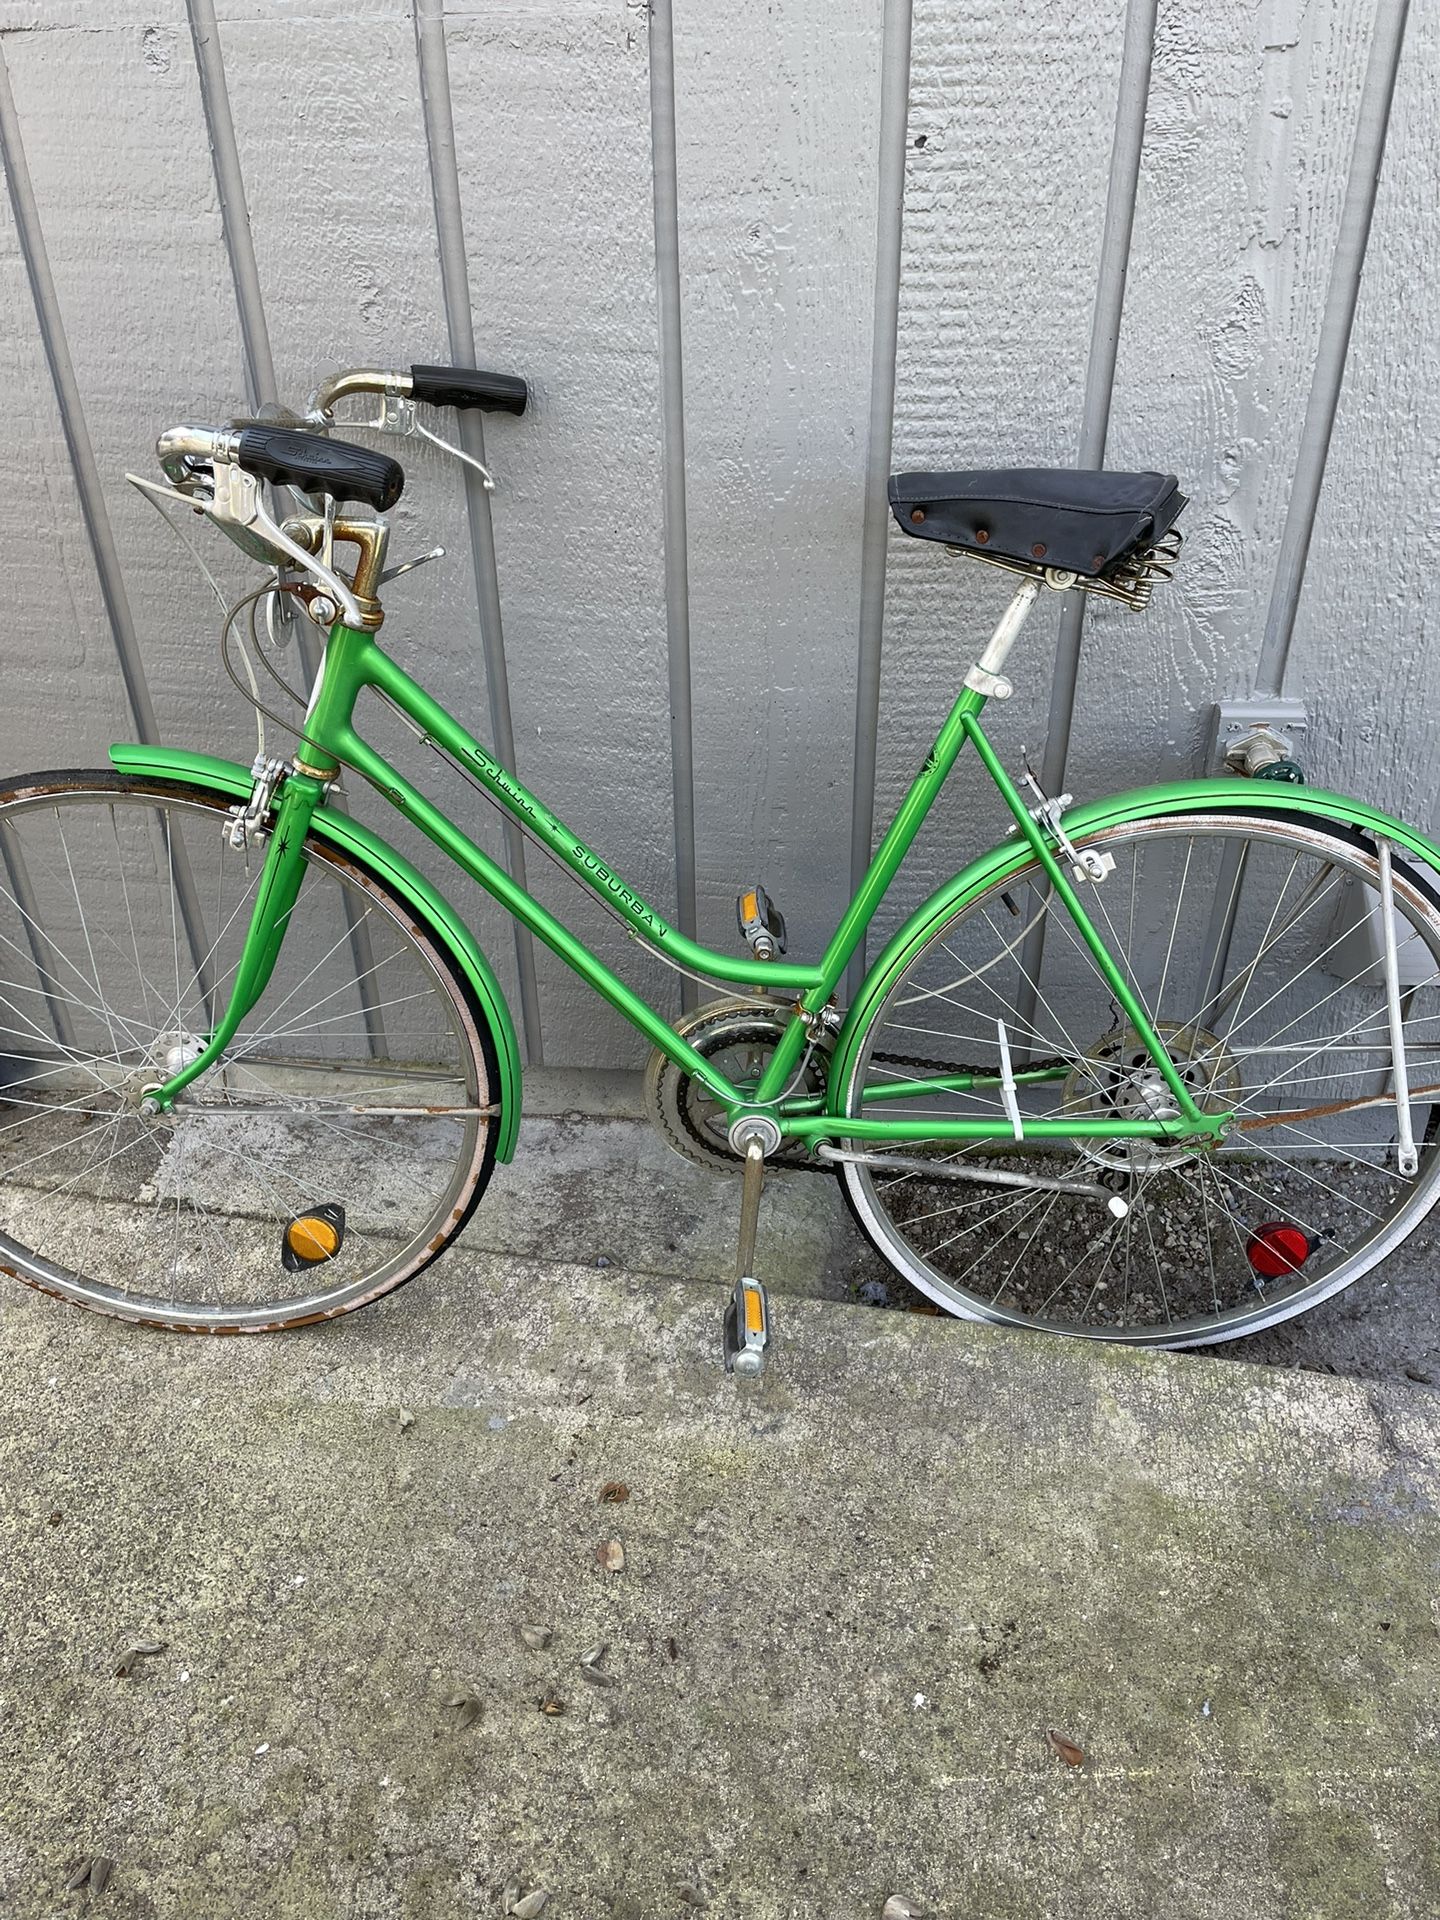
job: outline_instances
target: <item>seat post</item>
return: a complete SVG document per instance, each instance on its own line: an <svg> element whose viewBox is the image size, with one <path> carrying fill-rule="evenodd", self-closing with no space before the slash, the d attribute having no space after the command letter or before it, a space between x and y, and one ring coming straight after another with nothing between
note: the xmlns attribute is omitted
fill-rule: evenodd
<svg viewBox="0 0 1440 1920"><path fill-rule="evenodd" d="M1009 698L1013 686L1001 673L1009 652L1018 638L1040 591L1041 583L1037 578L1027 578L1019 586L1001 616L981 656L965 674L964 686L988 698Z"/></svg>

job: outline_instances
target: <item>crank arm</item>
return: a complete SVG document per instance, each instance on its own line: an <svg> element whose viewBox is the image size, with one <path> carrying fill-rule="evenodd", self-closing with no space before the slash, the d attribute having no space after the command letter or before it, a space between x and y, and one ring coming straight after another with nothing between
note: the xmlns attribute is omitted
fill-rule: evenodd
<svg viewBox="0 0 1440 1920"><path fill-rule="evenodd" d="M954 1161L933 1161L922 1157L873 1153L837 1148L823 1142L816 1147L816 1156L827 1162L852 1164L919 1174L929 1178L1072 1194L1101 1202L1116 1219L1124 1218L1129 1213L1129 1204L1118 1194L1096 1182L1058 1176L1051 1177L964 1165Z"/></svg>

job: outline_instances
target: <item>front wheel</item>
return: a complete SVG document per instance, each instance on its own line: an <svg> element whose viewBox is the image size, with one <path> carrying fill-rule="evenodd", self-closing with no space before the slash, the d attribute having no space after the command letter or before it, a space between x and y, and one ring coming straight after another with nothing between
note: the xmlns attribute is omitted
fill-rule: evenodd
<svg viewBox="0 0 1440 1920"><path fill-rule="evenodd" d="M306 845L306 873L273 977L217 1068L185 1089L171 1114L146 1116L142 1094L194 1058L225 1007L264 863L222 839L228 798L176 783L91 772L39 775L0 786L0 1271L72 1302L132 1320L191 1332L259 1332L328 1318L370 1302L417 1274L461 1228L490 1176L499 1130L499 1072L488 1024L442 939L378 874L313 837Z"/></svg>
<svg viewBox="0 0 1440 1920"><path fill-rule="evenodd" d="M1378 852L1369 838L1319 816L1279 817L1219 809L1208 814L1158 816L1095 832L1079 844L1114 857L1114 871L1079 890L1084 907L1202 1110L1236 1116L1218 1145L1072 1137L1016 1146L842 1142L858 1155L841 1168L856 1219L890 1264L940 1306L973 1319L1160 1348L1231 1339L1290 1318L1347 1287L1405 1241L1440 1195L1440 896L1431 877L1395 861L1393 899L1403 1031L1419 1169L1411 1178L1399 1169ZM1006 1026L1022 1119L1147 1118L1175 1110L1164 1081L1124 1016L1037 861L941 915L896 965L855 1052L842 1094L847 1116L984 1117L1006 1131L998 1025ZM978 1083L966 1091L930 1089L926 1081L968 1073ZM885 1099L885 1087L913 1083L904 1099Z"/></svg>

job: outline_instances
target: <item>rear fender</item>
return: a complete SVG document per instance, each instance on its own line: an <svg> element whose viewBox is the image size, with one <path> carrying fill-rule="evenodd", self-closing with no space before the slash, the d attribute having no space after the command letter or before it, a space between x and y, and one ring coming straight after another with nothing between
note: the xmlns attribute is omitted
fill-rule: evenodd
<svg viewBox="0 0 1440 1920"><path fill-rule="evenodd" d="M312 831L323 840L375 870L435 931L450 949L489 1023L499 1064L501 1117L496 1151L498 1160L510 1161L515 1150L521 1111L522 1065L514 1023L494 971L459 914L415 867L381 838L346 815L322 806L313 816ZM109 758L118 772L194 785L235 798L247 798L254 786L250 772L238 764L210 755L154 746L119 744L110 747Z"/></svg>
<svg viewBox="0 0 1440 1920"><path fill-rule="evenodd" d="M1428 892L1440 885L1440 845L1369 804L1320 789L1235 777L1154 786L1104 798L1065 813L1064 828L1073 840L1107 827L1161 814L1235 809L1310 819L1387 839L1430 872ZM842 1027L827 1077L830 1113L841 1113L854 1056L876 1009L898 975L944 919L988 887L1022 869L1033 856L1017 830L999 846L982 855L939 888L896 933L870 969Z"/></svg>

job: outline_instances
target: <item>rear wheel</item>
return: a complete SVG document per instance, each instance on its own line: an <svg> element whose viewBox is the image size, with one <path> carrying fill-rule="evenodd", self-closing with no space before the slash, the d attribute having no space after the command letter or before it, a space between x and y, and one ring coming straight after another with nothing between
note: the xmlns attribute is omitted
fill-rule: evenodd
<svg viewBox="0 0 1440 1920"><path fill-rule="evenodd" d="M99 772L35 776L0 789L0 1268L27 1283L93 1309L190 1332L258 1332L331 1317L368 1303L416 1275L459 1230L489 1180L498 1134L498 1068L488 1025L442 940L379 875L313 837L306 845L307 871L273 978L217 1070L191 1084L169 1115L145 1116L141 1095L192 1059L225 1006L264 858L233 851L221 838L227 798L202 790Z"/></svg>
<svg viewBox="0 0 1440 1920"><path fill-rule="evenodd" d="M1343 825L1235 812L1161 816L1098 832L1079 844L1115 858L1109 877L1081 889L1082 903L1202 1109L1237 1116L1219 1145L1069 1138L1022 1146L843 1143L866 1158L842 1165L842 1179L858 1221L891 1265L939 1305L970 1318L1150 1346L1181 1347L1229 1339L1290 1318L1353 1283L1410 1235L1440 1196L1440 911L1432 881L1395 862L1394 899L1404 1038L1420 1167L1412 1178L1398 1167L1377 849ZM1122 1013L1037 862L941 917L887 986L846 1075L844 1112L855 1117L984 1117L1006 1130L998 1023L1005 1024L1022 1119L1147 1118L1175 1111L1168 1088ZM966 1091L927 1090L925 1080L973 1069L980 1084ZM886 1084L919 1082L903 1099L883 1099ZM1003 1186L960 1176L987 1172L1012 1181Z"/></svg>

